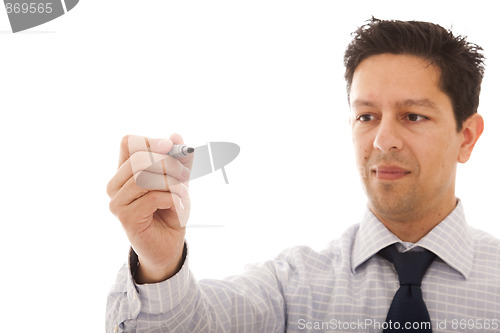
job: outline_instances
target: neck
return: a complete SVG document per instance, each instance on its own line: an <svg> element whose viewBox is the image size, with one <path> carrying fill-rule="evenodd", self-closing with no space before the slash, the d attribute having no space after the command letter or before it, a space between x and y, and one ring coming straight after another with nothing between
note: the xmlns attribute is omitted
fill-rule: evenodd
<svg viewBox="0 0 500 333"><path fill-rule="evenodd" d="M457 204L457 199L454 197L452 201L450 200L438 206L425 211L413 212L408 213L403 216L383 216L376 211L373 207L369 207L376 217L395 235L402 241L407 242L415 243L421 239L450 214L455 208Z"/></svg>

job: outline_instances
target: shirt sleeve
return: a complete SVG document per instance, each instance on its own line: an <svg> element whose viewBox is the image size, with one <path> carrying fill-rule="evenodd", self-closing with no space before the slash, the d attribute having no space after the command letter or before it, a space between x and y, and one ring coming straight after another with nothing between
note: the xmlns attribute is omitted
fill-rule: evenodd
<svg viewBox="0 0 500 333"><path fill-rule="evenodd" d="M287 270L287 264L280 261L270 261L260 264L246 266L244 274L220 280L204 280L196 281L188 267L189 259L187 247L184 263L178 273L166 281L153 284L135 285L132 275L137 262L137 256L132 250L128 263L122 267L108 296L106 318L106 332L225 332L242 332L247 333L263 332L268 333L285 331L285 302L279 276L289 275L279 271Z"/></svg>

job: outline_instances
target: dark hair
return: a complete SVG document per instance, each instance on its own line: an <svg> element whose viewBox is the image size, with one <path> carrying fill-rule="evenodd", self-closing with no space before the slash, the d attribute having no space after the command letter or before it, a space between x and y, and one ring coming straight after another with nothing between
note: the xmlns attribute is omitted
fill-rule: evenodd
<svg viewBox="0 0 500 333"><path fill-rule="evenodd" d="M380 20L373 17L366 24L360 27L352 34L353 38L345 51L344 60L348 99L355 69L365 59L371 56L385 53L398 54L408 54L418 56L429 60L439 68L441 73L439 85L442 91L450 97L452 104L458 131L462 129L463 122L473 114L477 112L481 84L484 73L484 57L481 52L482 48L478 45L467 42L465 37L453 35L451 31L433 23L413 21Z"/></svg>

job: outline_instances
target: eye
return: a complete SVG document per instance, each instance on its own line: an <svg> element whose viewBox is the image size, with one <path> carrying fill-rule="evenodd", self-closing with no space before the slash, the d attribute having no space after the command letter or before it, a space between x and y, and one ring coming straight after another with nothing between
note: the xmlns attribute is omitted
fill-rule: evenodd
<svg viewBox="0 0 500 333"><path fill-rule="evenodd" d="M356 120L362 122L366 122L370 121L374 119L374 116L369 114L363 114L358 116L357 115Z"/></svg>
<svg viewBox="0 0 500 333"><path fill-rule="evenodd" d="M411 122L419 122L428 119L427 117L417 114L409 114L407 117L407 119Z"/></svg>

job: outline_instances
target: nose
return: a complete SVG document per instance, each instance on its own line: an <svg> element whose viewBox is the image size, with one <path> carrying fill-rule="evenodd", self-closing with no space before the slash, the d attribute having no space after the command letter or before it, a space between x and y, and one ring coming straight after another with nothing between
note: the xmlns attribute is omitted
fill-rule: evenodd
<svg viewBox="0 0 500 333"><path fill-rule="evenodd" d="M399 128L397 120L388 118L386 117L381 120L378 127L377 131L376 136L373 143L373 147L385 153L387 153L392 150L401 150L403 147L403 141L400 135Z"/></svg>

